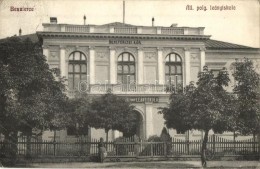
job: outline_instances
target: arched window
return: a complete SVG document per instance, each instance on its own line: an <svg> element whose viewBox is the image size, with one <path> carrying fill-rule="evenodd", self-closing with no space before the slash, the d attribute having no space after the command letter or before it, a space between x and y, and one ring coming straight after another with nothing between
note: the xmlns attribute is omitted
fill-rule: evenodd
<svg viewBox="0 0 260 169"><path fill-rule="evenodd" d="M78 85L80 81L86 81L87 79L87 66L86 57L82 52L76 51L72 53L71 53L69 57L69 62L68 79L68 85L70 90L73 90L78 89Z"/></svg>
<svg viewBox="0 0 260 169"><path fill-rule="evenodd" d="M135 60L132 54L126 52L121 54L120 54L118 58L117 75L117 79L118 83L125 84L127 84L135 82Z"/></svg>
<svg viewBox="0 0 260 169"><path fill-rule="evenodd" d="M165 69L165 81L167 84L171 84L174 85L178 84L182 85L183 75L182 70L182 62L181 58L178 54L174 53L172 53L166 56Z"/></svg>

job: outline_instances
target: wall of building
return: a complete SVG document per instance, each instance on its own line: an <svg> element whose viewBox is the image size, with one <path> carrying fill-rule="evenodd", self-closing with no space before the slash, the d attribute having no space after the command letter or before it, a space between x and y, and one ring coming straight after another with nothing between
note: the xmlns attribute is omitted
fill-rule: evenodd
<svg viewBox="0 0 260 169"><path fill-rule="evenodd" d="M209 69L220 70L224 67L226 68L229 74L230 80L231 80L228 87L226 89L230 92L232 92L233 87L235 83L232 74L234 72L234 68L231 63L235 63L237 58L239 62L245 58L248 58L252 60L253 61L256 72L260 73L260 52L253 51L247 50L216 50L218 51L213 50L211 51L207 51L206 54L206 65L207 65Z"/></svg>
<svg viewBox="0 0 260 169"><path fill-rule="evenodd" d="M107 84L109 83L116 84L117 76L117 57L124 52L130 52L135 58L135 68L137 84L156 84L154 83L164 84L165 68L164 68L166 56L171 53L177 53L182 59L183 84L186 85L191 81L197 81L197 76L205 64L211 69L219 70L226 66L228 70L232 75L232 68L231 64L238 58L248 57L254 60L258 72L260 72L260 61L259 52L244 50L206 50L204 42L199 40L174 40L162 39L158 40L152 39L141 39L139 44L109 44L109 38L74 38L56 37L54 38L44 38L43 43L44 48L43 52L47 57L47 59L51 68L60 68L63 76L68 77L68 60L70 54L75 51L79 51L85 54L87 58L87 73L89 76L89 82L92 84ZM134 103L136 109L140 114L143 119L143 137L147 138L153 135L160 135L163 127L164 127L164 120L162 115L158 113L160 107L167 106L168 98L169 94L158 95L160 101L157 103L148 102L142 103ZM100 137L105 137L105 132L100 129L91 129L91 138L100 139ZM119 136L123 134L116 131L109 131L109 141ZM169 130L171 136L175 136L181 138L185 138L187 134L177 134L175 130ZM190 136L200 137L202 132L196 131ZM60 138L66 138L66 132L60 132ZM228 91L232 91L232 76L231 78L230 87L228 87ZM147 96L147 94L141 93L137 93L136 96ZM148 96L155 96L150 93ZM47 133L45 137L50 137Z"/></svg>

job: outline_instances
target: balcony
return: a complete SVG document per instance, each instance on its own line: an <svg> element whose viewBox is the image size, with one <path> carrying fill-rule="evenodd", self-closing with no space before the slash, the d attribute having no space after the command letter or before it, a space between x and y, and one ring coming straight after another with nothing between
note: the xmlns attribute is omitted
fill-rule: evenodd
<svg viewBox="0 0 260 169"><path fill-rule="evenodd" d="M115 94L123 94L121 95L130 94L170 94L166 92L166 87L167 89L168 85L147 84L142 85L132 84L94 84L92 85L88 85L87 88L86 88L82 90L72 90L68 91L68 96L70 97L74 97L77 93L86 94L105 94L109 89Z"/></svg>

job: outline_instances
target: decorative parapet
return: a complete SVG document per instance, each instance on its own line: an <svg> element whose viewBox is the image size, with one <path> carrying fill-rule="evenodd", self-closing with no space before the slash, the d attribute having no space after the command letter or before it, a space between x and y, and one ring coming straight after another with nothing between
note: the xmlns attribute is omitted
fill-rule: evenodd
<svg viewBox="0 0 260 169"><path fill-rule="evenodd" d="M113 25L79 25L59 24L43 24L44 30L44 32L61 32L82 33L104 33L125 34L148 34L152 35L152 34L173 35L204 35L204 27L163 27L143 26L137 26L119 25L121 26Z"/></svg>
<svg viewBox="0 0 260 169"><path fill-rule="evenodd" d="M85 33L89 33L90 31L90 27L89 26L81 25L66 25L65 28L65 32L76 32Z"/></svg>
<svg viewBox="0 0 260 169"><path fill-rule="evenodd" d="M137 34L137 27L115 27L114 29L114 33L127 34Z"/></svg>
<svg viewBox="0 0 260 169"><path fill-rule="evenodd" d="M170 85L147 84L140 85L134 84L91 84L93 85L88 85L88 86L84 91L76 90L71 91L67 91L67 93L69 97L73 97L78 94L105 94L108 90L109 88L115 94L145 94L149 95L156 94L165 94L169 95L170 93L171 92L166 92L168 86ZM175 89L173 88L172 88L173 90Z"/></svg>
<svg viewBox="0 0 260 169"><path fill-rule="evenodd" d="M172 27L168 27L170 28L163 27L161 30L161 34L177 35L183 35L184 33L184 28Z"/></svg>

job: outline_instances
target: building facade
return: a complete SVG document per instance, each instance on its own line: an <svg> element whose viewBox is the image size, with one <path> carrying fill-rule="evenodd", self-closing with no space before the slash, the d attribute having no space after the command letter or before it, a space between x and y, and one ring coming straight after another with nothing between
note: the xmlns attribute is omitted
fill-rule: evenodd
<svg viewBox="0 0 260 169"><path fill-rule="evenodd" d="M79 25L59 24L56 21L43 24L44 30L36 33L43 44L43 53L46 57L51 68L60 68L61 75L68 79L67 83L68 97L74 97L76 92L87 92L90 96L104 94L108 89L112 89L113 93L128 98L135 107L135 110L139 117L139 125L136 134L142 138L147 138L153 135L160 135L164 125L164 120L162 115L158 113L160 107L166 107L169 101L169 93L166 93L165 88L170 84L176 86L173 90L179 87L183 87L192 81L196 82L198 73L203 70L203 66L207 65L209 69L216 73L226 66L231 75L233 70L232 65L236 59L242 59L245 57L252 59L258 72L260 72L260 49L215 40L211 40L209 35L204 35L204 27L177 27L176 23L169 27L149 26L137 26L117 22L103 25ZM100 138L106 133L102 130L90 129L87 135L92 138ZM66 139L73 136L68 130L58 132L60 139ZM108 138L112 139L122 135L117 131L111 131ZM170 130L171 135L178 135L178 131ZM233 80L231 76L231 86L227 89L232 92L232 86Z"/></svg>

